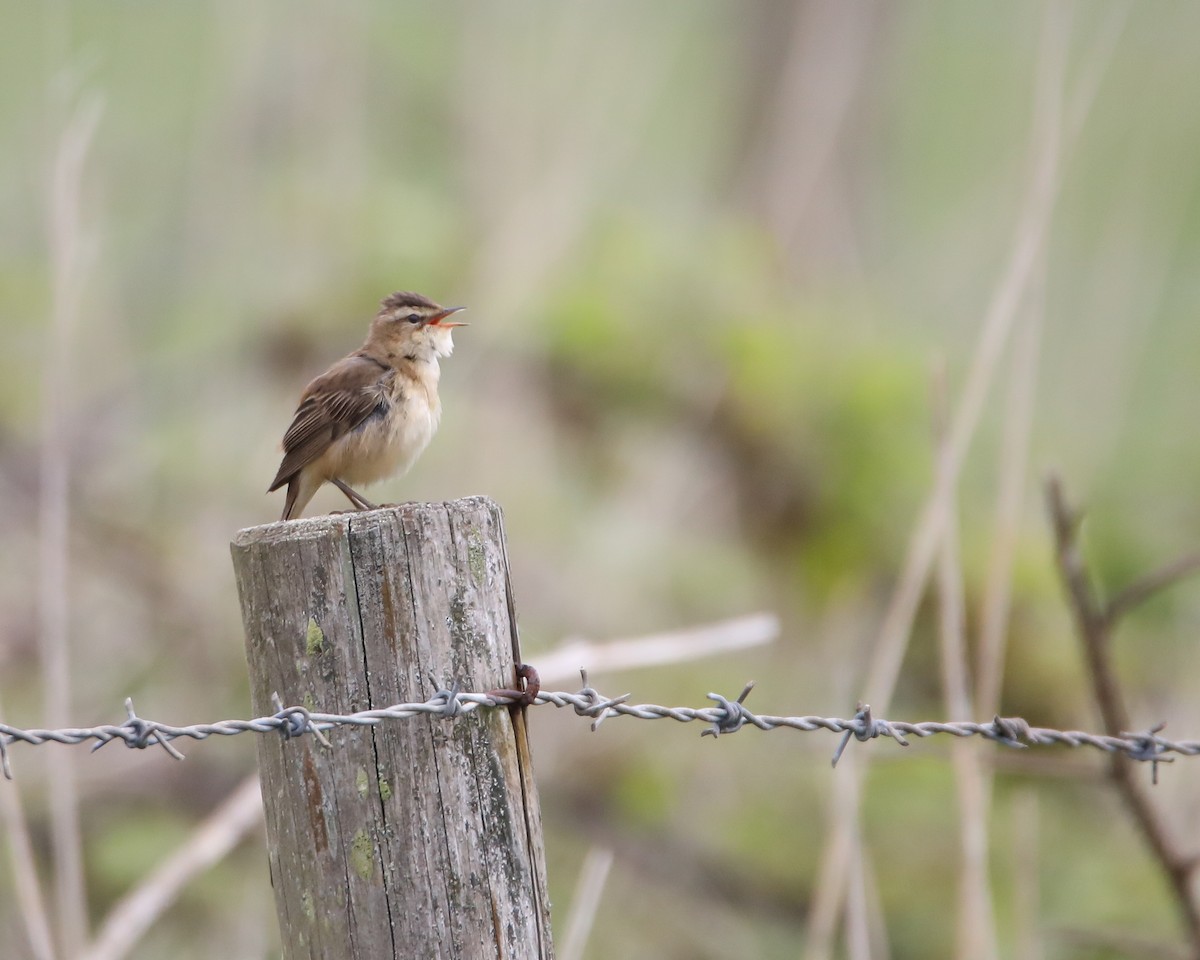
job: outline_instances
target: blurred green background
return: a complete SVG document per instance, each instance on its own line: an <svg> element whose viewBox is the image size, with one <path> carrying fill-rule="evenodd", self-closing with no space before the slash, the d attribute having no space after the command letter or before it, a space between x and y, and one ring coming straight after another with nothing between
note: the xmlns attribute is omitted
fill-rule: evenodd
<svg viewBox="0 0 1200 960"><path fill-rule="evenodd" d="M764 713L851 716L932 475L939 405L959 403L985 316L1011 256L1039 150L1039 83L1061 53L1066 106L1048 121L1062 141L1048 235L1018 315L1040 317L1022 368L1008 343L963 469L958 498L968 635L975 644L989 560L1000 532L1017 537L1001 712L1048 726L1097 729L1077 643L1057 584L1039 482L1053 468L1088 511L1087 555L1105 591L1193 546L1200 528L1200 326L1200 123L1196 4L731 2L149 3L0 2L0 325L0 690L8 723L44 722L39 641L50 607L68 617L72 724L118 721L127 695L143 715L181 724L247 715L246 667L227 545L237 529L277 519L282 495L264 496L295 401L307 380L360 342L379 298L404 288L471 310L442 376L442 432L409 476L372 491L385 501L489 494L503 505L527 660L569 636L628 637L768 609L784 620L780 640L750 652L591 679L607 693L694 707L759 680L749 706ZM699 740L699 728L612 720L592 735L582 719L537 711L532 716L556 923L561 926L586 849L605 844L616 854L586 956L802 957L833 796L832 735L775 733ZM1038 878L1036 931L1044 957L1125 955L1071 939L1071 929L1171 940L1180 932L1166 886L1101 776L1102 759L1054 750L1009 753L973 744L998 774L990 830L992 895L1003 956L1015 956L1014 892ZM955 786L947 743L856 745L876 760L864 781L862 835L892 958L952 955L958 882ZM89 906L94 923L254 767L254 744L246 737L188 746L186 763L116 748L76 756ZM264 850L258 835L194 884L130 955L137 958L264 958L279 949ZM1187 583L1137 612L1115 650L1137 721L1182 738L1200 734L1200 588ZM994 523L1009 383L1038 359L1021 511L1003 532ZM936 601L921 604L889 717L942 719ZM39 864L49 867L47 751L12 750ZM1154 796L1182 837L1198 832L1200 763L1164 767ZM53 443L68 451L67 593L53 592L54 457ZM0 870L0 956L29 957L7 862ZM75 204L59 170L87 118L96 119ZM1014 863L1035 810L1034 871ZM344 508L327 489L308 512Z"/></svg>

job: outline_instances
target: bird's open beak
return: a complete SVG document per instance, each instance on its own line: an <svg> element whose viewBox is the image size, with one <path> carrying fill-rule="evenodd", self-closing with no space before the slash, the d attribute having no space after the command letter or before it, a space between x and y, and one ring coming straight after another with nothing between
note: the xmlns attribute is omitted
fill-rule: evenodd
<svg viewBox="0 0 1200 960"><path fill-rule="evenodd" d="M465 309L464 307L447 308L429 318L428 324L444 327L455 327L468 325L461 321L453 321L447 322L446 318Z"/></svg>

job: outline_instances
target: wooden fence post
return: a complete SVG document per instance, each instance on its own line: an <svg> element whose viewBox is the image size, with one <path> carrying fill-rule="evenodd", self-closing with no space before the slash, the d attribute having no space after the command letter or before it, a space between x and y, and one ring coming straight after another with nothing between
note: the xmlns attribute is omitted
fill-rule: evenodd
<svg viewBox="0 0 1200 960"><path fill-rule="evenodd" d="M271 871L286 960L377 960L389 958L552 958L552 948L540 816L522 709L482 709L454 719L422 717L330 731L331 750L311 736L257 738ZM255 715L271 715L273 692L287 704L337 714L429 699L440 687L455 683L472 692L512 686L519 652L500 509L493 501L481 497L265 525L240 531L231 548L241 602Z"/></svg>

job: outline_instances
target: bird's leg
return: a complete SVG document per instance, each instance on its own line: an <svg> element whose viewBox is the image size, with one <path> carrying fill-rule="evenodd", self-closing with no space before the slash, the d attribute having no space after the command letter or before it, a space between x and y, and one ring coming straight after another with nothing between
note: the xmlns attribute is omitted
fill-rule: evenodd
<svg viewBox="0 0 1200 960"><path fill-rule="evenodd" d="M337 486L347 497L358 510L374 510L379 508L376 505L367 500L355 491L347 484L339 478L332 478L331 482Z"/></svg>

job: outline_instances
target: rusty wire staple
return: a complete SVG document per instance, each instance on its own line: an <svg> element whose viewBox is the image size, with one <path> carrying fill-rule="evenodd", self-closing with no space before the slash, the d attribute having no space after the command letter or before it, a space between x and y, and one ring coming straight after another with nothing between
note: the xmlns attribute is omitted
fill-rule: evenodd
<svg viewBox="0 0 1200 960"><path fill-rule="evenodd" d="M627 716L642 719L671 719L681 722L700 721L710 726L701 735L730 734L749 724L763 731L784 728L808 732L823 729L843 736L833 758L835 765L852 736L860 742L885 736L907 747L907 737L923 738L942 733L958 737L979 736L1004 746L1023 749L1035 745L1086 746L1150 763L1156 780L1158 763L1174 761L1168 754L1200 756L1200 741L1171 741L1159 736L1162 723L1146 731L1115 736L1033 727L1025 719L996 717L988 723L927 721L914 723L872 718L869 706L860 703L853 718L757 715L743 705L754 684L748 684L734 702L715 692L708 695L715 705L697 708L628 703L630 694L607 698L589 685L586 671L581 671L583 686L577 693L540 691L531 704L573 709L578 715L591 718L593 731L608 717ZM47 743L80 744L94 741L93 751L117 739L132 749L158 745L178 760L184 756L171 742L185 737L196 740L247 733L276 733L287 739L312 734L324 747L330 745L323 732L342 726L372 726L382 722L426 715L447 720L482 709L525 704L527 696L519 691L461 692L456 683L440 689L428 700L341 715L316 712L301 706L284 706L277 696L273 698L277 711L274 715L248 720L227 720L187 726L173 726L137 716L131 700L126 700L126 722L87 728L23 729L0 723L0 768L6 778L12 779L7 747L16 742L38 745Z"/></svg>

